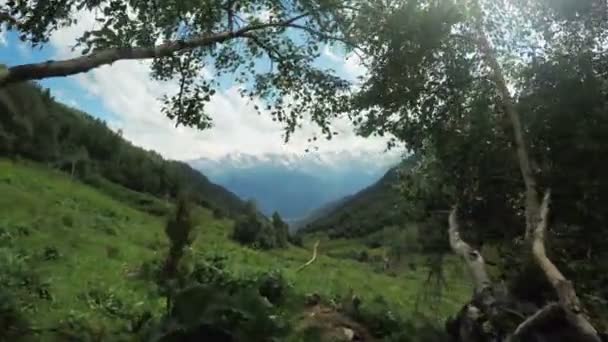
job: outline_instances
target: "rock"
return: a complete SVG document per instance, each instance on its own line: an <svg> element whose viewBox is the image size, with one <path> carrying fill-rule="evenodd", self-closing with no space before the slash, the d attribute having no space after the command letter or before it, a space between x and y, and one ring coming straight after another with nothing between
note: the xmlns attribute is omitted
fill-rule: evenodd
<svg viewBox="0 0 608 342"><path fill-rule="evenodd" d="M355 333L352 329L346 328L342 328L347 341L353 341L355 337Z"/></svg>

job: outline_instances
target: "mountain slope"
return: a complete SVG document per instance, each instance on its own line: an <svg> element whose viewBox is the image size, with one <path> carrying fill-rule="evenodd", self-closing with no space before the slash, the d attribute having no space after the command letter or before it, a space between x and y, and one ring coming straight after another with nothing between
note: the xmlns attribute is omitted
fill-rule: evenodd
<svg viewBox="0 0 608 342"><path fill-rule="evenodd" d="M168 246L164 231L165 220L138 210L139 202L119 201L91 187L71 179L63 173L51 170L40 164L16 163L0 159L0 265L2 269L0 294L15 300L20 312L29 323L42 328L32 341L79 340L127 341L138 340L132 331L134 322L150 314L157 319L165 312L165 299L154 284L142 276L149 265L162 261ZM220 259L224 266L222 275L235 274L250 281L267 272L281 272L298 296L315 293L324 298L338 298L352 291L362 299L363 309L380 297L391 303L392 313L413 319L415 303L425 285L427 269L422 265L418 270L392 276L375 272L373 264L331 258L322 250L317 261L301 273L297 269L310 258L310 250L293 247L284 250L260 251L242 247L230 240L232 220L216 220L208 209L197 208L195 212L198 234L190 255L199 266ZM456 311L467 297L469 290L458 270L454 269L449 283L452 289L441 301L440 310L433 312L435 319L441 319ZM296 321L302 315L297 306L291 314ZM140 193L150 201L166 202ZM366 249L352 240L352 248ZM117 185L117 191L129 191Z"/></svg>
<svg viewBox="0 0 608 342"><path fill-rule="evenodd" d="M281 155L277 154L251 155L240 153L227 155L218 160L202 158L189 162L192 166L206 174L214 181L232 191L244 199L255 199L261 210L267 215L277 210L284 218L290 221L301 219L310 214L315 208L354 193L374 182L397 160L391 155L381 156L346 152L336 153L327 152L320 154L309 153L301 155L289 154Z"/></svg>
<svg viewBox="0 0 608 342"><path fill-rule="evenodd" d="M400 170L407 168L410 162L406 161L401 166L392 168L377 182L354 195L347 198L329 211L325 210L326 214L313 220L303 228L304 232L316 232L323 231L334 237L360 237L380 230L386 227L402 225L405 221L401 207L401 199L396 188Z"/></svg>
<svg viewBox="0 0 608 342"><path fill-rule="evenodd" d="M135 191L149 193L158 197L175 198L180 191L188 191L200 204L217 209L230 214L237 214L244 209L244 203L234 194L214 183L185 163L163 159L160 155L133 145L119 134L113 131L102 121L55 101L49 91L42 89L35 84L25 83L14 85L0 89L0 156L23 157L42 162L53 167L67 172L78 178L97 184L99 176Z"/></svg>
<svg viewBox="0 0 608 342"><path fill-rule="evenodd" d="M288 222L292 231L296 231L305 226L311 223L328 215L338 208L351 199L353 195L348 195L337 200L329 202L318 208L311 211L305 218L301 219L292 220Z"/></svg>

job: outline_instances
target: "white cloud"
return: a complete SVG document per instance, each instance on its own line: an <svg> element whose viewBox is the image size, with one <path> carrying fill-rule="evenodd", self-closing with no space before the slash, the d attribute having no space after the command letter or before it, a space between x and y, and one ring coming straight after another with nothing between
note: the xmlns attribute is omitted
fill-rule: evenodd
<svg viewBox="0 0 608 342"><path fill-rule="evenodd" d="M7 33L6 26L4 25L0 25L0 47L7 46L8 42L6 37Z"/></svg>
<svg viewBox="0 0 608 342"><path fill-rule="evenodd" d="M367 70L362 63L361 59L357 53L351 52L347 54L336 51L329 45L325 45L323 49L322 55L330 61L335 64L339 65L344 77L352 81L357 81L359 77L363 76Z"/></svg>
<svg viewBox="0 0 608 342"><path fill-rule="evenodd" d="M205 131L184 127L178 127L161 113L161 105L158 100L161 95L174 93L177 87L175 83L165 83L151 80L149 76L149 61L119 61L110 66L104 66L93 70L88 73L73 76L86 94L66 94L73 98L86 95L97 97L105 108L114 114L115 119L108 124L115 129L122 129L124 136L137 145L154 150L169 158L180 159L191 159L201 157L218 158L230 153L241 152L259 155L267 153L302 153L309 145L308 140L316 130L311 124L305 124L292 138L289 144L283 144L281 125L272 121L269 115L258 115L253 108L253 104L240 97L236 89L232 88L217 93L208 105L208 111L213 119L214 127ZM340 134L330 141L319 140L316 144L322 152L361 151L383 151L385 147L385 139L364 139L355 135L351 124L345 119L338 119L333 123L334 129ZM80 16L78 26L61 30L54 34L50 42L56 51L57 58L66 58L76 54L69 48L85 29L90 29L96 24L92 15L85 13ZM345 71L354 74L362 71L357 63L346 61L335 55L338 60L343 60Z"/></svg>
<svg viewBox="0 0 608 342"><path fill-rule="evenodd" d="M352 52L345 57L344 66L345 71L350 77L357 78L364 75L367 71L366 67L363 65L361 60L359 56L353 52Z"/></svg>

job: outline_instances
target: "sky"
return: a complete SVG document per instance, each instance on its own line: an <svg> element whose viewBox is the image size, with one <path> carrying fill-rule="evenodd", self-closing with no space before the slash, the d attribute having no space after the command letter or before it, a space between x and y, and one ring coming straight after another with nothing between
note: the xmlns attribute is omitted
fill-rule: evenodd
<svg viewBox="0 0 608 342"><path fill-rule="evenodd" d="M272 121L270 115L258 115L249 100L240 97L235 85L227 85L216 93L206 108L213 120L213 127L204 131L176 125L162 114L159 98L164 94L172 95L177 88L176 82L163 82L152 80L149 75L149 61L119 61L112 65L100 67L87 73L41 81L42 85L51 89L51 93L59 100L106 121L113 130L122 130L123 136L138 146L158 152L166 158L182 160L188 160L202 157L216 159L237 152L256 155L269 154L302 154L310 146L308 140L317 130L310 125L306 125L295 134L289 143L284 143L281 124ZM0 30L0 63L10 66L48 60L57 60L77 56L78 52L71 49L82 32L95 27L96 23L91 15L84 13L79 15L78 25L56 31L44 47L33 49L28 45L19 41L15 32ZM320 153L351 151L355 156L362 152L383 152L387 142L381 138L364 138L356 136L350 123L345 118L333 122L332 126L339 133L332 141L318 140L314 143ZM356 82L357 78L365 73L365 69L354 55L349 56L326 46L319 61L320 65L332 68L343 77Z"/></svg>

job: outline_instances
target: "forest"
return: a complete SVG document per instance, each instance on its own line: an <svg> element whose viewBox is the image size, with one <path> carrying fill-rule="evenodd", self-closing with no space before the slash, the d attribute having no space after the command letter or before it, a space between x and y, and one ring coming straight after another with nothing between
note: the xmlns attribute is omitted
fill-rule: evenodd
<svg viewBox="0 0 608 342"><path fill-rule="evenodd" d="M0 23L33 47L44 46L55 31L76 25L79 11L95 13L99 28L84 32L74 43L80 57L9 66L0 69L0 140L2 192L14 196L0 200L6 208L25 209L10 203L63 203L60 223L44 215L28 222L34 209L2 215L28 221L27 226L6 219L0 235L5 304L0 312L0 339L194 341L523 341L606 341L608 337L608 222L607 165L602 159L608 152L608 2L597 0L271 0L182 1L124 0L17 0L0 6ZM52 93L34 82L54 77L68 77L125 60L147 60L152 80L176 82L175 93L162 95L163 113L178 125L213 130L213 120L206 107L228 78L255 107L257 112L283 124L285 143L304 123L316 125L322 138L337 139L333 120L348 117L360 137L387 136L389 148L402 144L408 148L404 161L375 185L337 205L292 237L278 214L266 219L256 209L187 166L134 146L99 120L54 101ZM137 280L114 293L99 289L78 295L44 279L51 260L61 260L62 251L50 245L31 253L58 237L41 228L57 224L78 237L74 216L90 230L110 222L127 229L104 235L105 253L127 264L137 261ZM52 304L25 305L49 297L53 290L64 294L66 304L78 297L101 312L84 310L81 319L41 319L34 312L53 312ZM366 72L355 83L317 62L327 45L359 58ZM54 199L68 187L78 198L69 203ZM412 290L433 291L412 301ZM407 255L403 264L392 262L396 255ZM36 277L25 271L40 263ZM126 303L131 290L138 303ZM77 242L60 248L80 250ZM46 193L39 180L48 178ZM32 321L51 325L40 329ZM110 247L120 242L120 253Z"/></svg>

